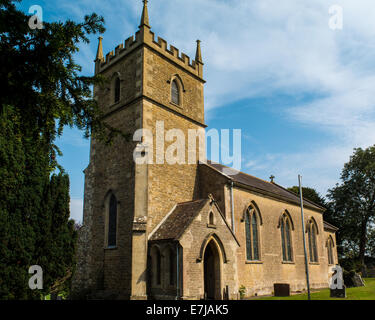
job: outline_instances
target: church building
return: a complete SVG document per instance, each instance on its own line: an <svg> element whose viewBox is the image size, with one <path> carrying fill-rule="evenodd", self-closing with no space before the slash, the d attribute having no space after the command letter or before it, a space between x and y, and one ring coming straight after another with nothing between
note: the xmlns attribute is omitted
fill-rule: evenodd
<svg viewBox="0 0 375 320"><path fill-rule="evenodd" d="M311 287L315 289L329 287L330 268L338 263L335 233L338 229L323 220L324 207L304 199L304 219L306 233L302 232L300 197L272 181L266 181L241 172L232 172L219 163L203 160L192 163L169 164L158 161L139 163L133 158L142 157L159 147L155 141L148 146L142 141L135 141L118 137L110 147L95 138L91 139L89 166L85 170L84 214L79 236L77 267L73 281L73 290L88 297L122 299L239 299L241 290L245 297L272 295L275 284L288 284L292 292L306 291L305 262L303 236L306 240ZM200 41L197 41L195 60L191 59L151 31L147 4L145 0L138 32L104 56L100 37L95 64L95 74L99 74L109 81L94 87L94 94L108 124L132 136L139 129L148 130L156 141L157 124L162 122L165 131L178 128L187 138L189 130L204 131L206 127L204 117L204 69ZM164 148L171 143L166 140Z"/></svg>

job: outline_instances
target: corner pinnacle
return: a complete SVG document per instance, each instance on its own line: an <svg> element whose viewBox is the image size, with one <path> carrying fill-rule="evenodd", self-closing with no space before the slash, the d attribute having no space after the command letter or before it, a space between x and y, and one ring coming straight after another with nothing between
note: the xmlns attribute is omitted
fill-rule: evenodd
<svg viewBox="0 0 375 320"><path fill-rule="evenodd" d="M143 10L141 19L141 23L139 27L140 28L144 26L151 28L149 24L149 19L148 10L147 3L148 5L148 0L143 0L144 5L143 6Z"/></svg>
<svg viewBox="0 0 375 320"><path fill-rule="evenodd" d="M199 63L203 64L201 51L201 47L200 45L201 41L199 40L197 40L197 44L196 55L195 60L198 64Z"/></svg>
<svg viewBox="0 0 375 320"><path fill-rule="evenodd" d="M102 43L102 39L104 39L101 36L97 39L99 40L97 52L95 62L98 61L103 61L104 59Z"/></svg>

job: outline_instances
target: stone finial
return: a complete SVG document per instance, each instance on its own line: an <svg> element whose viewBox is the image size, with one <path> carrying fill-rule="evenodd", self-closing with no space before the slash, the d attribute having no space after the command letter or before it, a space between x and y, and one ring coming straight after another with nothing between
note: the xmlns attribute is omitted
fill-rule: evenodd
<svg viewBox="0 0 375 320"><path fill-rule="evenodd" d="M144 26L150 28L149 21L148 9L147 4L148 4L148 0L143 0L144 5L143 6L143 10L141 19L141 23L139 27L140 28Z"/></svg>
<svg viewBox="0 0 375 320"><path fill-rule="evenodd" d="M270 182L273 183L274 183L275 176L273 175L271 175L270 178Z"/></svg>
<svg viewBox="0 0 375 320"><path fill-rule="evenodd" d="M99 40L97 52L95 62L99 61L103 61L104 59L103 51L102 40L104 38L100 37L97 39Z"/></svg>
<svg viewBox="0 0 375 320"><path fill-rule="evenodd" d="M203 64L201 51L201 47L200 45L201 41L199 40L197 40L197 44L196 55L195 60L198 64L199 63Z"/></svg>

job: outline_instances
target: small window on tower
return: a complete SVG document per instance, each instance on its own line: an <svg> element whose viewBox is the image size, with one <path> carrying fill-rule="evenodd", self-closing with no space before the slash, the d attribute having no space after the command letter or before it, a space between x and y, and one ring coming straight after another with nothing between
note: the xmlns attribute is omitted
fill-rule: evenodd
<svg viewBox="0 0 375 320"><path fill-rule="evenodd" d="M114 101L115 103L119 102L120 98L120 93L121 89L120 88L120 79L118 76L115 80Z"/></svg>
<svg viewBox="0 0 375 320"><path fill-rule="evenodd" d="M109 205L108 226L108 237L107 241L108 247L115 247L116 245L117 239L116 241L117 235L117 200L116 198L113 194L110 199Z"/></svg>
<svg viewBox="0 0 375 320"><path fill-rule="evenodd" d="M180 104L179 87L176 80L173 80L172 82L171 89L171 93L172 101L173 103L178 105Z"/></svg>

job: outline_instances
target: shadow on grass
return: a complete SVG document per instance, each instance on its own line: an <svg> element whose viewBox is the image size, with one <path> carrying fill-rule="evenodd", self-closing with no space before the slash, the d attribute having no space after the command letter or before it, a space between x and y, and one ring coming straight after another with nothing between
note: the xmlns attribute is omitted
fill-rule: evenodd
<svg viewBox="0 0 375 320"><path fill-rule="evenodd" d="M330 289L324 289L320 291L311 293L311 300L375 300L375 278L364 278L365 286L366 287L347 288L346 292L347 294L347 298L330 298ZM307 300L307 293L303 294L299 294L293 295L289 297L265 297L253 298L259 300Z"/></svg>

